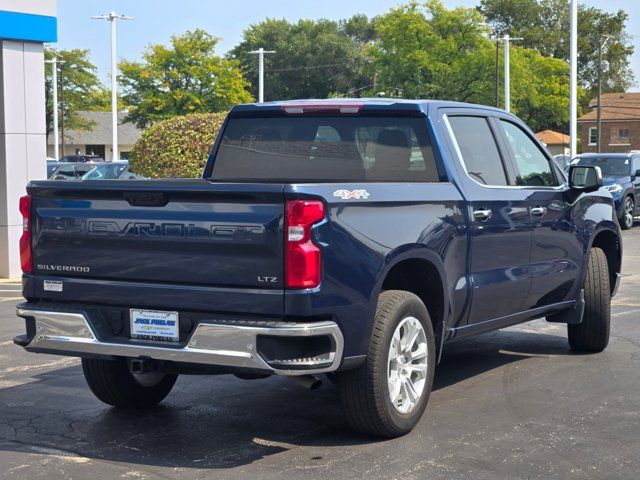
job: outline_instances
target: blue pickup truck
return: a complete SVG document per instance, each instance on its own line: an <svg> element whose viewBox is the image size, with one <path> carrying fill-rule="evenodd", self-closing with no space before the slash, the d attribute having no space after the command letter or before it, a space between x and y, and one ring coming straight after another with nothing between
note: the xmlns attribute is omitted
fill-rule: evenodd
<svg viewBox="0 0 640 480"><path fill-rule="evenodd" d="M568 324L569 346L576 351L599 352L609 344L610 302L619 284L622 245L616 211L598 166L571 166L568 183L531 131L515 116L489 107L450 102L373 100L303 101L240 105L230 111L200 179L82 182L32 181L20 203L25 225L20 245L25 303L18 306L17 314L25 319L26 332L13 340L29 352L79 356L88 385L101 401L117 407L147 408L165 399L180 374L232 374L248 380L283 374L312 389L323 373L336 383L348 422L355 430L385 437L404 435L416 425L428 402L436 366L449 342L538 318Z"/></svg>

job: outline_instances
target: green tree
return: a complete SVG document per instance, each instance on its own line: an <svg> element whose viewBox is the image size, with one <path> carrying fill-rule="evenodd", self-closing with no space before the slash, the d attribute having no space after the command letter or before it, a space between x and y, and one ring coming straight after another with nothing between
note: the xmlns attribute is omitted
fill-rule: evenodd
<svg viewBox="0 0 640 480"><path fill-rule="evenodd" d="M415 2L394 9L375 20L379 39L373 49L378 80L377 90L401 93L403 97L444 99L492 105L495 101L495 45L488 38L488 33L481 14L474 9L464 8L446 9L438 0L432 0L422 5ZM512 50L512 106L515 113L523 116L532 128L561 128L568 120L568 65L561 60L545 57L535 50L515 47Z"/></svg>
<svg viewBox="0 0 640 480"><path fill-rule="evenodd" d="M491 104L493 96L492 71L493 47L484 36L483 18L475 9L461 8L447 10L439 1L430 1L423 5L414 2L394 9L376 19L376 23L379 39L374 48L375 67L378 78L377 90L396 92L407 98L435 98Z"/></svg>
<svg viewBox="0 0 640 480"><path fill-rule="evenodd" d="M569 3L565 0L481 0L479 9L486 17L489 24L501 35L506 33L523 38L519 45L537 50L543 55L569 61ZM604 91L624 91L634 84L633 74L629 66L629 60L635 50L626 29L628 14L621 9L614 13L609 13L594 7L578 6L578 27L580 34L578 38L578 72L580 84L592 94L597 86L597 53L602 34L612 37L604 51L604 57L610 64L609 72L604 76L603 87Z"/></svg>
<svg viewBox="0 0 640 480"><path fill-rule="evenodd" d="M152 122L190 113L227 111L232 105L253 100L248 91L249 84L243 77L237 61L216 56L215 51L219 39L197 28L180 36L171 36L171 46L158 44L150 46L144 53L142 62L122 61L120 65L123 99L130 109L126 119L143 128Z"/></svg>
<svg viewBox="0 0 640 480"><path fill-rule="evenodd" d="M170 119L154 123L145 131L135 145L131 153L130 162L132 170L150 178L174 178L178 177L195 178L200 176L206 162L207 157L225 117L225 113L213 113L211 114L192 114L174 117Z"/></svg>
<svg viewBox="0 0 640 480"><path fill-rule="evenodd" d="M91 109L93 105L92 97L104 89L97 76L97 70L95 66L89 59L89 50L77 49L56 51L47 49L45 53L45 59L50 60L56 55L58 62L58 101L59 115L64 109L64 116L60 118L60 124L64 123L65 130L71 129L80 130L89 130L93 127L93 123L83 118L78 112ZM45 72L46 109L46 130L48 136L52 132L53 126L53 92L52 69L51 63L46 65Z"/></svg>
<svg viewBox="0 0 640 480"><path fill-rule="evenodd" d="M95 91L91 92L89 101L88 110L95 111L111 111L112 105L111 90L103 86L102 86ZM127 107L121 95L118 92L117 99L117 108L119 112L128 108Z"/></svg>
<svg viewBox="0 0 640 480"><path fill-rule="evenodd" d="M257 58L248 52L261 47L275 50L275 54L265 55L265 98L273 100L304 98L326 98L332 96L356 96L373 82L369 64L368 50L376 34L371 22L364 15L358 15L347 20L336 22L322 19L317 21L303 20L293 24L285 20L267 19L244 30L243 41L230 52L230 56L239 60L246 75L254 84L254 90L257 90Z"/></svg>

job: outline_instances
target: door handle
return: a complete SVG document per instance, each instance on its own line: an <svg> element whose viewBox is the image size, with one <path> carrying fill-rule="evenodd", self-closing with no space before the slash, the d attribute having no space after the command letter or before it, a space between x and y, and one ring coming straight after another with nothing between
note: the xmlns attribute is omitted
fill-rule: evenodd
<svg viewBox="0 0 640 480"><path fill-rule="evenodd" d="M545 207L537 206L532 208L531 209L531 214L535 216L542 216L546 213L546 209Z"/></svg>
<svg viewBox="0 0 640 480"><path fill-rule="evenodd" d="M474 210L473 213L474 219L481 221L486 221L490 218L492 217L492 211L489 209L483 209L479 210Z"/></svg>

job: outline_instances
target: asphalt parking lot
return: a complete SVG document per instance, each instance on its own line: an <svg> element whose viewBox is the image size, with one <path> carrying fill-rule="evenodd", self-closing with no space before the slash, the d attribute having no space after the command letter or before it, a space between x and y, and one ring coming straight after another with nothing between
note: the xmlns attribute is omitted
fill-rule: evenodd
<svg viewBox="0 0 640 480"><path fill-rule="evenodd" d="M162 406L147 412L117 411L98 402L86 387L78 359L29 354L11 343L12 336L23 331L23 322L14 315L14 305L20 301L20 286L12 282L0 284L0 478L146 479L159 478L297 479L301 478L364 479L503 479L540 478L579 479L638 479L640 467L640 228L624 233L624 277L613 307L611 346L603 353L595 355L571 354L566 339L566 327L538 321L451 345L436 372L434 392L423 420L413 433L396 440L382 441L350 433L341 414L335 388L327 381L319 391L310 392L284 378L244 381L231 376L213 377L183 376Z"/></svg>

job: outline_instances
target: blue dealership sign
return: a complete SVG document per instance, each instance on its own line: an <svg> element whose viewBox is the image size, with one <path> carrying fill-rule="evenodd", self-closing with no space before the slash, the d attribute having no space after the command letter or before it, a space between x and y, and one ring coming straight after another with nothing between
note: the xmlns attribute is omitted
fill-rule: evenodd
<svg viewBox="0 0 640 480"><path fill-rule="evenodd" d="M57 42L57 18L50 16L0 10L0 39L6 39L37 42Z"/></svg>

